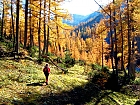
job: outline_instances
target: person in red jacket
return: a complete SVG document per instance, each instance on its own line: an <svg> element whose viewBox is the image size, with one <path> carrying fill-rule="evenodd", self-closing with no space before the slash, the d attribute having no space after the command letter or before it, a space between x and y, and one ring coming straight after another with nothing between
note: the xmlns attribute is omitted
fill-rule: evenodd
<svg viewBox="0 0 140 105"><path fill-rule="evenodd" d="M48 79L50 72L50 68L48 63L46 63L45 67L43 69L44 74L46 78L46 82L42 85L48 85Z"/></svg>

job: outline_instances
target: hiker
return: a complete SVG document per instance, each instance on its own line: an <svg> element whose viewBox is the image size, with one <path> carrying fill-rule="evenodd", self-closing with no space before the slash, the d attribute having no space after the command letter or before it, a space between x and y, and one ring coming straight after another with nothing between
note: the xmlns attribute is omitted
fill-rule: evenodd
<svg viewBox="0 0 140 105"><path fill-rule="evenodd" d="M43 69L44 74L46 78L46 82L42 85L48 85L48 77L50 72L50 68L48 63L46 63L45 67Z"/></svg>

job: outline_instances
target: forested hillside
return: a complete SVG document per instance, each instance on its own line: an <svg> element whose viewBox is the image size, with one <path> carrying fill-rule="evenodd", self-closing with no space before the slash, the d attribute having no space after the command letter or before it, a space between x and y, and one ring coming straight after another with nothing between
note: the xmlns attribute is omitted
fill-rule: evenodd
<svg viewBox="0 0 140 105"><path fill-rule="evenodd" d="M67 20L63 20L63 23L65 23L72 26L77 26L78 25L89 16L87 15L88 16L74 14L71 14L72 19L70 20L65 19Z"/></svg>
<svg viewBox="0 0 140 105"><path fill-rule="evenodd" d="M84 22L74 27L63 22L63 20L68 20L72 19L71 14L60 5L65 1L63 0L2 0L0 3L1 10L0 11L0 68L1 73L0 82L0 104L35 104L39 105L42 104L63 105L72 104L81 105L85 104L89 105L108 104L124 104L132 105L139 101L139 96L140 80L139 76L140 66L139 41L140 35L140 0L114 0L104 7L97 3L99 1L93 0L101 7L100 11L87 16ZM50 64L52 71L50 75L50 84L46 86L42 86L44 81L44 74L40 74L46 62Z"/></svg>

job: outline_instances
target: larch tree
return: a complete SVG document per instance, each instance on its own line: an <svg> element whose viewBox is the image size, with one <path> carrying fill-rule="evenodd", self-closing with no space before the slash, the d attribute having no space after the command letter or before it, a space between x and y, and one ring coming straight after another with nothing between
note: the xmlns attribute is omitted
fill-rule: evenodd
<svg viewBox="0 0 140 105"><path fill-rule="evenodd" d="M14 14L13 7L13 3L14 5L13 0L11 0L11 17L12 29L12 34L13 38L12 36L13 40L13 52L15 49L15 29L14 24L15 26L14 21L14 16L13 12Z"/></svg>
<svg viewBox="0 0 140 105"><path fill-rule="evenodd" d="M25 0L25 23L24 27L25 25L24 34L24 48L26 48L27 41L27 37L28 27L28 0Z"/></svg>
<svg viewBox="0 0 140 105"><path fill-rule="evenodd" d="M46 53L48 56L48 50L50 37L50 29L49 25L50 23L50 19L51 7L51 0L49 0L48 3L48 20L47 33L47 40L46 44L47 44L46 49Z"/></svg>
<svg viewBox="0 0 140 105"><path fill-rule="evenodd" d="M30 6L29 11L29 19L30 23L29 21L30 33L30 47L31 49L34 45L34 40L33 36L34 24L32 14L32 8ZM29 6L32 5L32 0L30 0L30 2Z"/></svg>
<svg viewBox="0 0 140 105"><path fill-rule="evenodd" d="M18 54L19 48L19 11L20 7L19 9L20 5L20 0L17 0L16 3L16 41L15 50Z"/></svg>
<svg viewBox="0 0 140 105"><path fill-rule="evenodd" d="M127 0L127 28L128 32L127 33L128 37L127 35L128 39L128 75L130 75L130 67L131 53L131 44L130 39L131 35L130 30L130 18L129 7L130 9L129 4L129 0Z"/></svg>
<svg viewBox="0 0 140 105"><path fill-rule="evenodd" d="M38 29L38 40L39 52L39 56L38 57L40 61L41 58L41 42L40 38L41 30L41 17L42 5L42 0L40 0L39 9L40 9L39 14Z"/></svg>
<svg viewBox="0 0 140 105"><path fill-rule="evenodd" d="M46 11L46 0L44 0L44 21L43 19L44 23L44 46L42 54L45 55L43 54L47 54L46 51L47 53L46 49L47 45L46 34L47 36L46 31L46 14L47 16Z"/></svg>
<svg viewBox="0 0 140 105"><path fill-rule="evenodd" d="M2 5L3 9L2 7L2 17L1 22L2 20L1 25L1 38L0 38L1 40L3 36L3 32L4 22L4 10L5 4L4 6L5 1L3 0Z"/></svg>

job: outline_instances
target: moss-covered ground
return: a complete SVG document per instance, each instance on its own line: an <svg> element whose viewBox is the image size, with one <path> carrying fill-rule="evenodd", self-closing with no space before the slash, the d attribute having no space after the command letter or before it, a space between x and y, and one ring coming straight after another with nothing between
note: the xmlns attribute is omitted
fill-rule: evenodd
<svg viewBox="0 0 140 105"><path fill-rule="evenodd" d="M45 62L41 64L38 64L32 61L24 59L18 61L2 59L0 61L0 104L7 105L134 105L137 100L138 100L139 96L139 88L134 89L134 86L125 86L123 87L121 92L116 92L109 90L104 90L100 89L95 85L92 83L88 81L88 75L84 72L84 68L83 66L75 65L75 66L68 69L69 72L66 74L64 74L54 66L50 63L51 71L49 78L49 85L45 86L41 85L45 82L45 78L43 73L42 70L45 64ZM140 78L138 78L134 81L135 83L138 88L140 84L136 84L139 82Z"/></svg>

